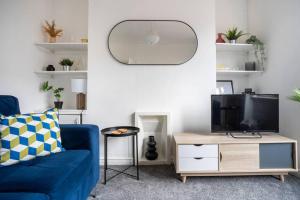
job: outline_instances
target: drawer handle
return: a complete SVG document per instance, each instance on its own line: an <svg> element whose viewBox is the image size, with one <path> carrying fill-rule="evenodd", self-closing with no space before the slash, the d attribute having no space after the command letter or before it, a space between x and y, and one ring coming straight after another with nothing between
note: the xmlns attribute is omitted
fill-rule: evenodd
<svg viewBox="0 0 300 200"><path fill-rule="evenodd" d="M220 151L220 163L222 160L222 153Z"/></svg>
<svg viewBox="0 0 300 200"><path fill-rule="evenodd" d="M194 144L194 146L202 146L204 144Z"/></svg>
<svg viewBox="0 0 300 200"><path fill-rule="evenodd" d="M196 157L193 159L200 160L204 158L201 157Z"/></svg>

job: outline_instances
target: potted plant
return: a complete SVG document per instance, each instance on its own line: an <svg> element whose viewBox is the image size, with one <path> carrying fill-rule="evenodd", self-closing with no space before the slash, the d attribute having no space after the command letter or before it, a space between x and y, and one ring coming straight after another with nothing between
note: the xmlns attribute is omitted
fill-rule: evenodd
<svg viewBox="0 0 300 200"><path fill-rule="evenodd" d="M63 70L66 71L70 71L70 69L73 65L74 62L71 60L67 58L62 59L59 63L59 64L63 66Z"/></svg>
<svg viewBox="0 0 300 200"><path fill-rule="evenodd" d="M62 109L63 103L63 101L61 101L62 95L63 90L64 92L64 88L57 88L49 85L48 81L44 82L43 81L41 88L42 91L47 92L52 91L54 96L56 100L57 101L54 101L55 108L60 109Z"/></svg>
<svg viewBox="0 0 300 200"><path fill-rule="evenodd" d="M300 102L300 89L295 89L294 91L294 95L293 95L290 97L289 98L294 101L299 102Z"/></svg>
<svg viewBox="0 0 300 200"><path fill-rule="evenodd" d="M223 34L230 43L235 44L236 42L241 36L245 35L247 34L242 32L244 31L238 31L237 27L232 27L234 28L228 29L226 33L223 33Z"/></svg>
<svg viewBox="0 0 300 200"><path fill-rule="evenodd" d="M55 43L57 38L58 37L62 36L62 34L63 30L61 29L57 29L56 27L55 20L53 20L51 24L46 20L45 23L45 25L43 25L44 32L48 34L48 42L51 43Z"/></svg>
<svg viewBox="0 0 300 200"><path fill-rule="evenodd" d="M255 56L259 65L262 66L264 65L264 60L266 59L265 52L264 43L260 40L254 35L251 35L246 41L246 43L251 44L253 44L255 48Z"/></svg>

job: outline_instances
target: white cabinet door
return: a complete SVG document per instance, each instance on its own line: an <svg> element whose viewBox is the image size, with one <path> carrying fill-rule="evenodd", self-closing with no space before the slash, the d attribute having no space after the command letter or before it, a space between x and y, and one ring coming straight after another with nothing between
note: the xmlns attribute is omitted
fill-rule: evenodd
<svg viewBox="0 0 300 200"><path fill-rule="evenodd" d="M60 115L59 118L59 123L62 124L80 124L80 116L72 115Z"/></svg>

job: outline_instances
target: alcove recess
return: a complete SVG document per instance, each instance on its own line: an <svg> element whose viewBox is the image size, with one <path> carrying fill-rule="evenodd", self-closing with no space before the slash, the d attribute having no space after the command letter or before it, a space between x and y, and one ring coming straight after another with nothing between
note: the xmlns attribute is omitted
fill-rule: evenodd
<svg viewBox="0 0 300 200"><path fill-rule="evenodd" d="M49 43L47 35L42 32L40 34L44 36L34 44L38 50L46 53L47 62L38 64L35 68L34 72L40 80L40 83L48 81L50 85L64 88L62 99L63 103L62 113L75 114L78 112L76 104L76 95L78 94L72 91L71 83L72 79L87 79L88 69L87 57L88 53L88 27L88 1L86 0L62 0L52 2L52 11L50 15L44 17L40 24L35 24L34 26L38 27L45 23L44 20L47 20L50 24L54 19L58 29L62 29L63 33L61 37L58 37L56 43ZM58 63L65 58L67 58L75 62L69 71L64 71L62 66ZM53 102L54 100L53 95L49 95L49 99L47 103L49 107L53 107ZM47 65L52 65L55 67L55 71L46 71ZM86 91L86 99L88 95Z"/></svg>
<svg viewBox="0 0 300 200"><path fill-rule="evenodd" d="M171 139L170 120L170 114L166 112L135 112L135 126L140 128L140 132L138 135L139 142L138 140L139 159L139 163L143 165L151 165L170 164L170 143ZM149 136L154 136L157 143L156 148L157 146L158 159L151 161L146 159L145 156Z"/></svg>

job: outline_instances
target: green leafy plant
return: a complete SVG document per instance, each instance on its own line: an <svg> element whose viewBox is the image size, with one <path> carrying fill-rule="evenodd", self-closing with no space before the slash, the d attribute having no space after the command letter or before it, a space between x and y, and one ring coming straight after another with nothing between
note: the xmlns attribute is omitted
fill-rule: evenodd
<svg viewBox="0 0 300 200"><path fill-rule="evenodd" d="M59 63L60 65L65 66L71 66L75 63L73 61L67 58L62 59Z"/></svg>
<svg viewBox="0 0 300 200"><path fill-rule="evenodd" d="M266 58L265 53L264 43L260 40L254 35L251 35L246 41L246 43L251 44L253 44L255 48L255 56L259 65L262 66L264 65L264 62Z"/></svg>
<svg viewBox="0 0 300 200"><path fill-rule="evenodd" d="M57 88L48 84L50 83L47 81L45 82L43 82L41 86L41 90L44 92L47 92L52 91L55 98L58 102L60 101L62 97L62 93L64 90L64 88Z"/></svg>
<svg viewBox="0 0 300 200"><path fill-rule="evenodd" d="M300 102L300 89L295 89L294 92L294 94L288 98L290 99L297 102Z"/></svg>
<svg viewBox="0 0 300 200"><path fill-rule="evenodd" d="M238 28L236 27L234 27L229 29L225 32L227 33L222 33L222 35L224 35L227 39L227 40L231 41L239 39L240 37L247 34L248 33L243 33L243 31L238 31Z"/></svg>

